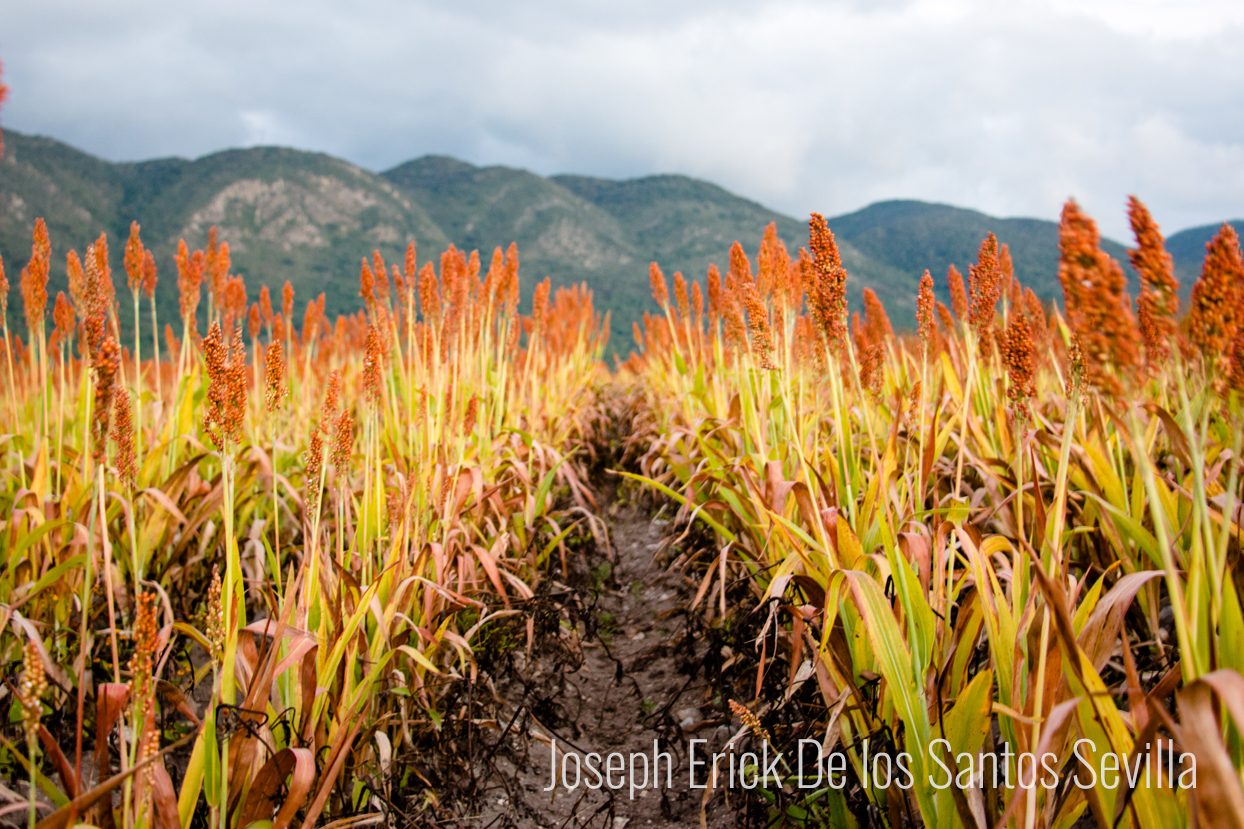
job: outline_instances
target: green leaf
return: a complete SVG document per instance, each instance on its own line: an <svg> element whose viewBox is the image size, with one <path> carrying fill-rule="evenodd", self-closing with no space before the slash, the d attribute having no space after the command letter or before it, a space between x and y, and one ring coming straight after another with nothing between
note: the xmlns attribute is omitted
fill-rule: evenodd
<svg viewBox="0 0 1244 829"><path fill-rule="evenodd" d="M560 458L545 475L539 484L535 498L534 513L532 520L543 514L544 510L544 503L551 488L554 480L556 471L573 455L569 453Z"/></svg>
<svg viewBox="0 0 1244 829"><path fill-rule="evenodd" d="M664 493L681 504L688 504L687 499L664 484L644 476L622 471L617 473L622 476L650 486ZM702 520L717 532L719 536L728 541L735 541L737 536L707 515L703 509L695 513L698 518Z"/></svg>

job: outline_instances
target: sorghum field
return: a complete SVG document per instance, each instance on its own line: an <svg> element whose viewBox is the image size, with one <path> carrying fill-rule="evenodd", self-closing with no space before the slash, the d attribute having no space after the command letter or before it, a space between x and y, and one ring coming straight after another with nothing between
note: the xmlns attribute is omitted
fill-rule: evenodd
<svg viewBox="0 0 1244 829"><path fill-rule="evenodd" d="M65 252L37 221L18 291L0 276L0 303L22 301L25 330L5 329L0 404L0 714L0 820L42 827L532 826L719 825L894 827L1244 826L1244 614L1241 609L1240 478L1244 376L1244 267L1236 234L1224 225L1184 308L1157 226L1137 200L1130 203L1140 295L1129 297L1122 268L1101 251L1094 221L1068 201L1060 225L1062 304L1048 308L1013 278L1007 249L988 236L965 280L952 268L939 304L929 273L920 282L918 332L894 332L875 294L847 309L844 272L830 227L814 213L806 249L792 255L770 230L754 260L738 244L703 284L650 268L654 299L665 311L636 328L637 351L611 369L603 361L605 323L585 289L518 295L519 251L440 254L439 267L363 259L359 280L365 311L329 321L321 299L249 293L217 238L158 269L139 233ZM625 791L543 793L553 738L569 752L598 750L634 735L675 754L674 785L644 801ZM689 740L698 733L742 772L701 790L684 785ZM161 322L150 299L157 279L177 278L182 318ZM815 786L795 777L799 753L816 743L830 773ZM71 295L46 296L51 256L67 256Z"/></svg>

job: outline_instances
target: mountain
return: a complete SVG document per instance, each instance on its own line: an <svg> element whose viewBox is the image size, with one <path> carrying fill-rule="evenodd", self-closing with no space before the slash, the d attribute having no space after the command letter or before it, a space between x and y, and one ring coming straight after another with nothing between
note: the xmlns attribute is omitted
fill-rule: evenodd
<svg viewBox="0 0 1244 829"><path fill-rule="evenodd" d="M918 277L926 268L930 270L940 293L945 287L945 276L950 265L954 264L967 277L969 263L974 263L981 242L989 232L994 232L1001 243L1007 243L1017 278L1043 298L1061 298L1062 289L1058 279L1058 226L1055 222L1028 218L996 218L973 210L916 201L884 201L830 220L830 226L837 235L848 240L868 258L885 263L900 271L909 279ZM1104 250L1130 270L1125 246L1106 238L1101 244Z"/></svg>
<svg viewBox="0 0 1244 829"><path fill-rule="evenodd" d="M524 292L548 275L557 283L586 281L593 289L597 306L613 311L613 346L623 352L631 347L631 322L640 318L644 310L655 310L647 278L648 264L656 260L670 277L679 270L690 279L703 279L711 262L725 268L730 245L737 239L750 251L757 250L765 226L772 221L792 251L805 242L806 225L706 182L672 174L621 181L566 175L544 178L528 172L500 166L478 167L445 156L426 156L380 174L425 208L455 244L486 253L495 246L518 242ZM848 265L871 275L879 269L849 248Z"/></svg>
<svg viewBox="0 0 1244 829"><path fill-rule="evenodd" d="M31 228L36 217L45 217L53 245L51 294L66 289L65 255L71 247L81 252L103 231L108 237L115 283L120 287L124 307L128 307L121 256L131 219L140 222L144 243L153 250L159 269L158 302L164 323L178 320L174 252L181 237L193 248L204 247L209 227L217 226L220 239L230 244L234 271L244 275L253 301L264 283L278 296L286 278L292 283L299 307L323 291L327 307L341 313L358 306L358 261L376 247L390 260L399 262L408 240L414 239L427 257L448 245L448 238L422 208L381 177L328 155L276 148L229 150L194 160L172 159L116 164L106 163L51 139L5 131L5 156L0 164L0 251L13 284L29 257ZM17 324L21 308L13 309L10 324Z"/></svg>
<svg viewBox="0 0 1244 829"><path fill-rule="evenodd" d="M735 195L711 183L677 175L660 175L622 181L560 174L551 179L615 217L630 232L640 263L657 261L668 275L679 270L690 279L704 279L709 264L716 263L725 272L730 245L737 239L754 260L765 227L772 222L792 255L807 244L807 221L796 220ZM914 291L907 291L902 273L880 260L864 256L849 240L840 240L841 255L850 275L847 293L858 302L863 286L872 286L901 324L909 318L914 325ZM647 295L647 280L642 281L642 306L656 308ZM633 270L625 278L629 287L635 278Z"/></svg>
<svg viewBox="0 0 1244 829"><path fill-rule="evenodd" d="M654 307L647 278L648 263L656 260L664 271L702 280L710 263L726 268L729 246L737 239L754 259L765 226L772 221L793 255L806 241L806 224L703 181L679 175L659 175L621 181L576 175L543 176L504 166L479 167L445 156L424 156L377 174L324 154L270 147L223 151L194 160L173 158L133 163L108 163L54 140L5 131L5 154L0 164L0 252L12 284L29 257L31 227L36 216L46 218L54 245L52 294L65 287L64 254L71 247L81 251L101 232L108 233L116 282L123 286L121 252L131 219L139 222L160 268L159 306L164 323L177 320L176 272L172 257L178 238L199 249L213 224L231 248L234 271L243 275L253 300L264 283L276 294L287 278L293 285L299 308L323 290L329 315L358 309L358 261L376 248L391 262L400 262L408 240L416 241L420 262L435 261L450 242L467 250L478 249L485 266L494 247L518 243L524 296L547 275L556 285L584 281L594 291L597 307L613 312L611 349L625 354L632 346L630 323ZM967 209L915 201L885 201L830 219L849 275L848 300L857 309L863 287L876 289L896 326L913 327L918 278L928 267L944 299L946 268L953 262L965 274L987 232L994 231L1010 248L1018 277L1045 299L1062 300L1057 275L1057 224L1040 219L998 218ZM1174 234L1168 242L1185 288L1194 280L1215 225ZM1127 267L1126 248L1106 239L1103 248ZM20 302L12 295L9 324L22 331Z"/></svg>
<svg viewBox="0 0 1244 829"><path fill-rule="evenodd" d="M520 258L520 285L523 297L529 297L535 284L549 276L557 285L585 281L593 288L597 306L613 309L620 323L642 314L641 299L630 289L637 281L626 277L648 263L641 260L625 228L614 217L552 181L529 172L500 166L478 167L444 156L427 156L403 164L380 174L410 199L424 205L433 219L456 245L467 250L479 249L484 268L493 249L517 242Z"/></svg>

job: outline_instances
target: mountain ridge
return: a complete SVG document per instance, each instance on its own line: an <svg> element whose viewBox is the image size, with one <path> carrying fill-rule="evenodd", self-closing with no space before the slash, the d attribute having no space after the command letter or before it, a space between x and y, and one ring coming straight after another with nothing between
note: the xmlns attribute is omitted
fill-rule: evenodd
<svg viewBox="0 0 1244 829"><path fill-rule="evenodd" d="M547 275L556 285L584 281L594 291L598 308L613 310L612 350L629 351L631 322L656 307L649 295L647 265L654 260L669 274L680 270L690 279L702 279L710 261L725 269L730 245L737 239L754 260L764 227L772 221L792 254L806 243L806 223L705 181L678 174L658 174L622 180L571 174L545 176L501 165L477 166L446 155L426 155L377 173L326 154L279 147L228 149L196 159L168 158L113 164L53 139L5 130L5 153L0 165L0 255L14 277L29 257L29 233L36 215L46 218L54 245L52 295L64 286L64 253L70 248L81 250L102 231L108 234L116 270L130 221L137 220L161 270L158 301L163 322L176 320L176 283L172 255L179 237L200 248L212 224L230 245L235 271L244 275L253 300L261 283L276 291L289 278L300 306L323 291L329 315L358 309L358 261L376 248L390 261L400 261L408 240L416 241L420 263L436 259L449 242L487 258L494 247L518 243L524 296ZM971 209L912 200L888 200L829 219L849 274L848 299L856 309L863 286L877 290L896 326L913 326L916 286L924 268L931 270L943 297L946 267L953 262L965 273L987 231L1009 245L1019 278L1045 299L1062 300L1057 277L1057 224L1043 219L994 217ZM1167 240L1186 294L1198 271L1205 244L1219 224L1186 229ZM1107 238L1102 246L1130 271L1124 246Z"/></svg>

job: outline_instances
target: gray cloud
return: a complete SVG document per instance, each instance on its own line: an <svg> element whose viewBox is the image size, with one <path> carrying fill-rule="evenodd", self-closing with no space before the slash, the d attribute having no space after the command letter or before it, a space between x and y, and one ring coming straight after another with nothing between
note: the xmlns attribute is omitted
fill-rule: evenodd
<svg viewBox="0 0 1244 829"><path fill-rule="evenodd" d="M1126 237L1123 201L1133 191L1145 199L1168 231L1244 213L1244 9L1227 2L941 0L875 3L721 2L481 2L453 5L393 0L181 3L66 0L0 8L0 53L12 91L2 122L16 129L48 134L113 160L201 154L236 145L275 143L326 151L378 170L429 151L553 172L624 176L675 171L706 178L794 215L844 212L882 198L912 197L970 206L996 214L1055 217L1064 198L1075 195L1112 236Z"/></svg>

